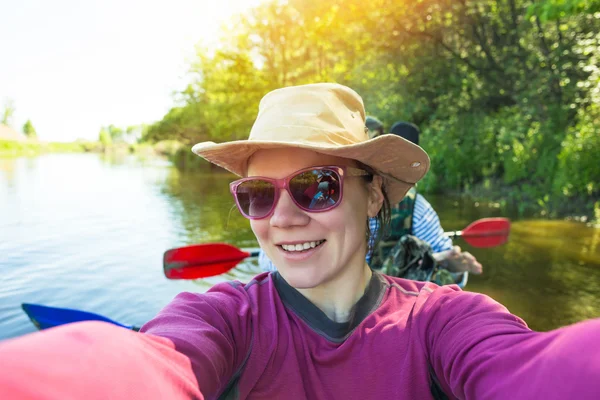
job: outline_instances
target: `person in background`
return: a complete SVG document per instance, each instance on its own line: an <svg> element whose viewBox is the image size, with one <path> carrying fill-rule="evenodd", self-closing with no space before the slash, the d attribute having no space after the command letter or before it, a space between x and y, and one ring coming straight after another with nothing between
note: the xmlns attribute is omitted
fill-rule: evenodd
<svg viewBox="0 0 600 400"><path fill-rule="evenodd" d="M384 130L384 126L382 122L380 120L373 116L367 116L365 120L365 124L368 129L368 132L369 138L373 138L379 135L385 134Z"/></svg>
<svg viewBox="0 0 600 400"><path fill-rule="evenodd" d="M462 251L459 246L453 246L452 240L444 234L438 215L429 202L413 186L401 202L392 206L390 230L376 249L381 251L372 264L376 268L381 267L381 264L395 242L405 235L412 235L430 245L435 259L444 268L453 273L466 272L477 274L482 274L482 266L471 253ZM399 121L392 125L389 133L397 135L419 146L420 129L415 125L409 122ZM370 139L380 135L384 130L383 123L374 117L368 116L367 119ZM376 248L375 239L379 230L378 220L372 217L369 221L369 227L371 232L370 241L370 248ZM371 262L374 252L368 252L367 261Z"/></svg>

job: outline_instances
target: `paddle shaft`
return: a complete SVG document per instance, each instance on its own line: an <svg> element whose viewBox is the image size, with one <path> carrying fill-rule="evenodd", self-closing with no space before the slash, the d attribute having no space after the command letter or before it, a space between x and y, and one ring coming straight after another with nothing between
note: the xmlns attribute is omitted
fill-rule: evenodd
<svg viewBox="0 0 600 400"><path fill-rule="evenodd" d="M254 250L249 252L241 250L231 245L222 243L192 245L168 250L165 253L163 263L165 276L169 279L194 279L205 278L222 274L232 269L240 262L248 258L258 256L259 251ZM483 218L472 223L462 230L447 232L446 235L450 237L461 237L470 245L481 248L498 246L506 242L510 229L510 221L505 218ZM388 242L382 245L389 245Z"/></svg>
<svg viewBox="0 0 600 400"><path fill-rule="evenodd" d="M478 232L463 234L465 233L461 230L457 231L453 231L445 232L443 234L452 239L454 238L461 237L465 238L468 237L480 237L499 236L503 236L509 233L505 230L494 230L483 232Z"/></svg>

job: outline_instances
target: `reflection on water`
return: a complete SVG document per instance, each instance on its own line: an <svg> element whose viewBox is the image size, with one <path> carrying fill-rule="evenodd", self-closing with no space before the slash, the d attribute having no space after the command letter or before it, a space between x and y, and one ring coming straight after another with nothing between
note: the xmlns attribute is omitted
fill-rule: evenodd
<svg viewBox="0 0 600 400"><path fill-rule="evenodd" d="M512 226L509 242L503 246L487 249L475 249L459 239L454 242L474 254L484 267L484 274L480 276L471 275L466 290L485 293L503 304L512 312L523 318L533 330L548 330L589 318L600 317L600 229L587 226L581 223L568 221L519 220L494 204L480 204L462 200L426 196L438 212L445 230L459 230L478 218L503 216L512 218Z"/></svg>
<svg viewBox="0 0 600 400"><path fill-rule="evenodd" d="M21 302L41 303L54 306L78 308L102 314L125 323L139 325L148 320L178 293L185 290L199 291L198 285L189 281L168 281L162 274L162 253L169 248L204 241L230 241L255 246L247 221L235 215L227 222L227 215L233 202L227 193L230 176L213 174L199 174L183 175L160 159L139 160L130 156L107 157L91 154L68 154L2 160L0 176L0 339L33 331L33 327L20 309Z"/></svg>
<svg viewBox="0 0 600 400"><path fill-rule="evenodd" d="M600 230L588 227L579 223L564 221L519 221L514 223L509 243L501 248L477 252L477 257L481 259L486 267L486 273L482 278L470 280L469 290L485 292L504 304L513 312L525 319L533 329L546 330L585 319L600 316Z"/></svg>
<svg viewBox="0 0 600 400"><path fill-rule="evenodd" d="M180 224L180 238L186 238L189 243L203 243L221 241L232 243L245 247L255 246L256 242L246 219L240 215L229 192L229 182L235 179L233 175L221 173L199 172L183 173L171 167L160 193L168 198L174 211L174 216Z"/></svg>
<svg viewBox="0 0 600 400"><path fill-rule="evenodd" d="M195 282L166 280L161 271L162 253L168 248L194 243L223 241L242 247L256 246L249 224L235 209L227 187L232 175L206 172L182 173L160 159L140 160L131 156L107 157L91 154L47 155L32 158L0 159L0 339L20 335L35 330L20 309L20 303L29 302L82 309L102 314L124 323L140 325L153 316L177 293L183 291L204 291L214 284L227 279L248 280L259 271L255 261L241 264L229 274ZM460 240L456 242L473 253L483 262L485 275L471 278L466 289L489 294L526 320L533 329L546 330L586 318L600 316L600 231L578 223L558 221L516 221L508 244L495 249L473 249ZM440 214L444 227L449 230L459 230L475 219L488 216L508 216L494 204L477 204L440 197L427 197Z"/></svg>

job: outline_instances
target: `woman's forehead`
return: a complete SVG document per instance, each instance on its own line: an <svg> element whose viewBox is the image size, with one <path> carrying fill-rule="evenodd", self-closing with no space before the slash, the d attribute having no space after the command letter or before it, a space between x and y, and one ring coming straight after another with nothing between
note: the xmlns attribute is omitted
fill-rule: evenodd
<svg viewBox="0 0 600 400"><path fill-rule="evenodd" d="M284 177L291 173L304 168L327 165L352 166L356 164L354 160L328 155L305 149L297 148L284 148L280 149L266 149L260 150L253 154L248 163L247 176L266 176L275 178Z"/></svg>

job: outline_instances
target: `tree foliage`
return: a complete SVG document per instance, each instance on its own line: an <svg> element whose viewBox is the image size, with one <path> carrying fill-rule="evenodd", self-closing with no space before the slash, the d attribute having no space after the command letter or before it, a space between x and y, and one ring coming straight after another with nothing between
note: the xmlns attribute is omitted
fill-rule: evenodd
<svg viewBox="0 0 600 400"><path fill-rule="evenodd" d="M542 22L555 21L565 17L580 14L592 14L600 12L600 0L542 0L544 1L536 2L529 7L528 16L536 15Z"/></svg>
<svg viewBox="0 0 600 400"><path fill-rule="evenodd" d="M25 135L29 138L37 138L37 133L30 120L27 120L23 126L22 130Z"/></svg>
<svg viewBox="0 0 600 400"><path fill-rule="evenodd" d="M493 181L511 188L517 199L527 198L537 203L551 195L557 200L569 196L600 197L600 188L591 180L598 178L600 167L595 163L592 151L598 140L597 119L600 97L598 63L600 44L599 0L546 0L539 2L527 0L419 0L413 1L373 0L367 4L357 0L334 0L327 2L304 0L274 1L263 4L236 18L224 30L221 45L217 51L198 50L196 59L189 71L189 86L177 95L177 105L147 131L144 140L176 139L188 144L205 140L221 141L246 138L255 116L260 97L276 87L323 81L339 82L355 89L363 97L368 113L375 115L389 126L398 119L417 123L423 130L422 144L432 157L432 169L422 187L429 190L464 190ZM576 163L582 170L572 171Z"/></svg>
<svg viewBox="0 0 600 400"><path fill-rule="evenodd" d="M99 133L99 141L104 147L108 146L112 144L112 138L110 132L104 127L102 127Z"/></svg>

